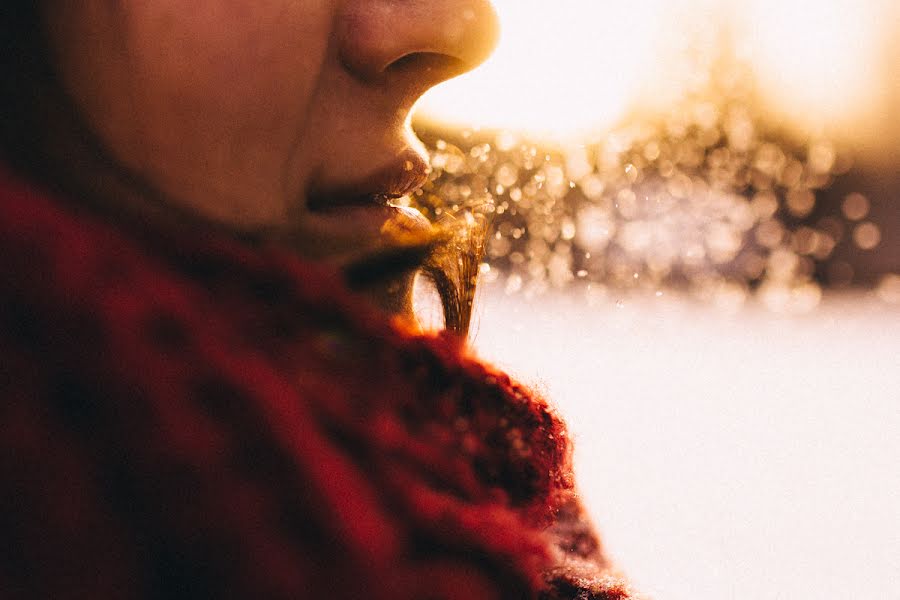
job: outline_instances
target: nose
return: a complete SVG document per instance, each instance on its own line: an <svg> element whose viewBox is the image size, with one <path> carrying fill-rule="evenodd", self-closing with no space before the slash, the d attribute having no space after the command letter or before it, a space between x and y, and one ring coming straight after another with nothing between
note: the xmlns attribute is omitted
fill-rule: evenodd
<svg viewBox="0 0 900 600"><path fill-rule="evenodd" d="M498 19L490 0L348 0L344 6L338 27L340 57L345 67L355 77L368 82L377 82L392 74L403 73L424 89L474 68L483 62L491 53L499 40L499 26Z"/></svg>

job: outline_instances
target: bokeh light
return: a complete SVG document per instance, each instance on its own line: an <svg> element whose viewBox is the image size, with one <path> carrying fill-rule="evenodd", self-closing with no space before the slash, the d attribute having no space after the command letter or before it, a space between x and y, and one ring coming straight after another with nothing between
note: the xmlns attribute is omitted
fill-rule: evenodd
<svg viewBox="0 0 900 600"><path fill-rule="evenodd" d="M492 222L480 278L481 299L471 340L478 352L547 391L571 423L581 488L614 557L651 598L708 600L781 597L795 599L887 597L898 589L897 455L900 306L900 195L900 79L899 42L900 6L892 0L660 0L635 3L497 0L506 33L498 55L484 70L439 89L423 103L418 129L433 155L430 182L411 201L438 222L476 213Z"/></svg>
<svg viewBox="0 0 900 600"><path fill-rule="evenodd" d="M854 151L841 126L865 118L885 95L884 51L894 9L882 0L781 1L641 0L637 4L500 0L497 5L506 33L495 58L482 69L439 90L423 102L420 131L433 154L431 182L412 201L436 219L473 212L493 222L483 277L486 282L503 279L508 293L534 294L581 285L589 296L678 290L733 312L754 296L776 312L807 312L819 306L823 286L842 288L872 276L846 261L856 253L874 254L891 246L895 233L879 221L878 203L887 201L850 190L824 203L854 165Z"/></svg>

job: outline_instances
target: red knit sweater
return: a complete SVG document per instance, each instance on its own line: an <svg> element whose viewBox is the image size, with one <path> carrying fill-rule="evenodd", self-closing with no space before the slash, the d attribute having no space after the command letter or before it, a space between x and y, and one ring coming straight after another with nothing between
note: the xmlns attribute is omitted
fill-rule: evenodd
<svg viewBox="0 0 900 600"><path fill-rule="evenodd" d="M97 216L87 215L0 169L0 540L0 596L7 598L259 598L410 599L629 598L624 584L607 574L601 551L574 493L566 431L550 407L504 375L466 357L453 339L412 335L345 290L338 277L275 247L253 247L206 230L189 237L171 232L138 235Z"/></svg>

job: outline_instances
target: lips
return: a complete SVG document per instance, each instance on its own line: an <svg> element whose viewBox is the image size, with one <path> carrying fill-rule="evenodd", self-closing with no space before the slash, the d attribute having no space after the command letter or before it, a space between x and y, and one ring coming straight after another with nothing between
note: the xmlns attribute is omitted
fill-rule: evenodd
<svg viewBox="0 0 900 600"><path fill-rule="evenodd" d="M313 212L325 213L346 208L357 207L385 206L392 200L409 194L422 187L427 181L429 166L425 158L413 149L407 149L399 154L391 163L383 167L361 180L344 185L326 187L314 189L308 194L307 209Z"/></svg>
<svg viewBox="0 0 900 600"><path fill-rule="evenodd" d="M372 170L369 175L347 184L333 185L313 185L307 192L305 201L289 234L290 243L298 253L310 259L327 262L346 270L362 264L359 270L385 275L386 268L368 269L373 264L401 265L405 271L409 271L408 256L401 261L391 259L399 252L410 255L425 252L434 244L438 232L420 212L414 209L400 206L391 200L410 194L422 186L427 180L429 169L425 156L410 146L405 150L394 154L392 160L384 162L380 168Z"/></svg>

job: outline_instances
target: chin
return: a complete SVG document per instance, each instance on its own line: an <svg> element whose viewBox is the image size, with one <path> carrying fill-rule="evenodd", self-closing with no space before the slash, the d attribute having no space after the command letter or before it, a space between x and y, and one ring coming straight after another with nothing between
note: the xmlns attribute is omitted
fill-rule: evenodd
<svg viewBox="0 0 900 600"><path fill-rule="evenodd" d="M389 315L409 318L414 323L412 298L416 276L429 261L434 252L434 245L430 243L413 245L390 247L343 267L343 272L350 288L368 298Z"/></svg>
<svg viewBox="0 0 900 600"><path fill-rule="evenodd" d="M412 271L404 275L381 283L363 291L363 293L388 315L406 318L412 321L414 320L413 305L413 287L417 271Z"/></svg>

